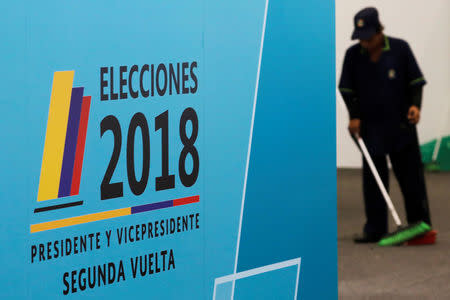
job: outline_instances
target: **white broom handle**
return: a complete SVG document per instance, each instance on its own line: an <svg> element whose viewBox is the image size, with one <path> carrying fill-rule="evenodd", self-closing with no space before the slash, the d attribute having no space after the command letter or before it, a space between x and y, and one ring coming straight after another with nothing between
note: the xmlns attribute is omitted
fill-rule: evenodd
<svg viewBox="0 0 450 300"><path fill-rule="evenodd" d="M432 158L432 162L437 162L437 159L439 152L441 144L444 135L444 131L443 129L440 133L438 138L437 138L435 146L433 152ZM448 116L450 113L450 106L449 104L447 111L448 111L446 115L445 113L446 118L444 120L443 124L443 128L445 128L448 123Z"/></svg>
<svg viewBox="0 0 450 300"><path fill-rule="evenodd" d="M432 158L432 162L437 162L437 158L440 148L443 136L441 135L440 134L438 138L437 138L435 146L433 150Z"/></svg>
<svg viewBox="0 0 450 300"><path fill-rule="evenodd" d="M356 137L359 145L367 162L368 163L372 173L375 178L378 185L380 189L388 207L390 211L397 226L401 226L401 222L399 217L394 207L390 197L386 190L384 185L382 181L367 149L361 137L357 136Z"/></svg>

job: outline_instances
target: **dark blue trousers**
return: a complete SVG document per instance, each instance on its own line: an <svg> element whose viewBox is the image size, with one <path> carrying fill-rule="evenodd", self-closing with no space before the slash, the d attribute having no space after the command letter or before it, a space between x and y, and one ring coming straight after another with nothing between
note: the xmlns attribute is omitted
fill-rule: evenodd
<svg viewBox="0 0 450 300"><path fill-rule="evenodd" d="M399 183L403 195L407 218L409 224L420 221L424 221L431 226L431 222L425 182L423 166L419 145L417 140L398 152L388 154L391 162L394 173ZM367 221L364 228L364 231L371 234L384 234L388 232L388 210L384 199L366 161L363 158L363 189L366 217ZM387 190L389 191L389 172L386 157L386 155L371 156Z"/></svg>

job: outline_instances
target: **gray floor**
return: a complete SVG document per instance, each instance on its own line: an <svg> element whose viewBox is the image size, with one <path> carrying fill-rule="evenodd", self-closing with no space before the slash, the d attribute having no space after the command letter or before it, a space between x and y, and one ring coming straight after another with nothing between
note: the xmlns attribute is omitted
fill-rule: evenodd
<svg viewBox="0 0 450 300"><path fill-rule="evenodd" d="M438 230L438 243L431 246L407 246L383 248L372 245L355 245L352 241L352 235L362 230L364 219L360 170L338 170L338 245L339 299L450 299L450 173L427 173L426 178L431 211L434 228ZM401 219L405 220L403 201L395 178L391 175L391 196L395 205L398 209ZM391 228L394 229L392 222L390 217Z"/></svg>

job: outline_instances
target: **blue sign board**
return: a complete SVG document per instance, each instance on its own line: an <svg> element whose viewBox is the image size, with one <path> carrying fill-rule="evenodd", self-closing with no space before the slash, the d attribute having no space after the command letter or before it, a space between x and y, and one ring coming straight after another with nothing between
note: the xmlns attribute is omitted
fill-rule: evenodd
<svg viewBox="0 0 450 300"><path fill-rule="evenodd" d="M332 299L337 297L335 135L334 5L331 1L297 0L277 1L261 0L239 1L174 0L166 1L42 1L12 1L2 5L2 85L1 106L0 237L0 297L24 299L80 299L84 298L121 299L134 297L154 299Z"/></svg>

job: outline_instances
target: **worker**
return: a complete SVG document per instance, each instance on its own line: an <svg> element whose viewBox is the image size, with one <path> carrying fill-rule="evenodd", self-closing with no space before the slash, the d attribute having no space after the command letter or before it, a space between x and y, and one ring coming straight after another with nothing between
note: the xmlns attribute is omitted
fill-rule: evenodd
<svg viewBox="0 0 450 300"><path fill-rule="evenodd" d="M409 45L406 41L384 35L384 26L379 21L377 8L368 7L358 12L354 18L354 31L351 39L360 41L348 49L346 53L339 85L339 89L348 109L350 117L349 130L353 136L359 135L364 141L386 188L389 189L389 173L387 161L388 154L394 173L399 183L404 199L408 224L423 221L431 225L423 167L416 128L420 118L423 87L426 82ZM354 243L367 243L378 242L388 231L388 217L386 203L366 161L363 158L363 193L365 205L366 222L362 234L354 237Z"/></svg>

